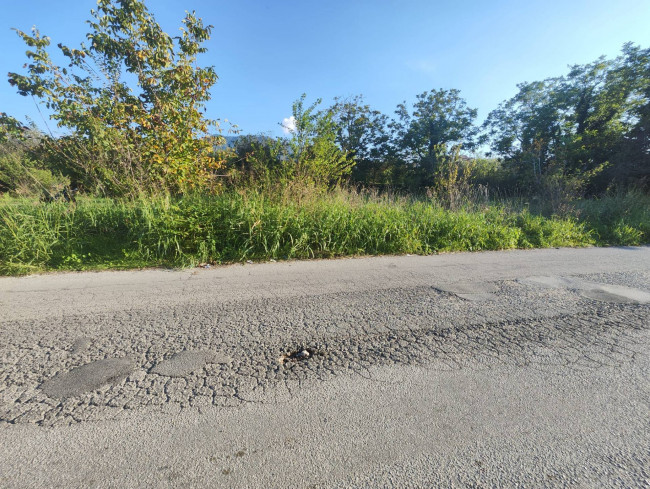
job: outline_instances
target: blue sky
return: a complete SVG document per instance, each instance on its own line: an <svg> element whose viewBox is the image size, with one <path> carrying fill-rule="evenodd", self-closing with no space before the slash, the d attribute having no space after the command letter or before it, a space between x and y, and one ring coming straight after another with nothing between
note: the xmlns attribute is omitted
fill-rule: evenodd
<svg viewBox="0 0 650 489"><path fill-rule="evenodd" d="M406 0L297 0L251 1L150 0L146 3L164 29L171 34L176 33L186 10L195 10L204 21L215 26L201 64L214 65L220 78L213 90L207 113L210 118L227 119L237 124L243 133L283 133L278 123L291 114L291 103L305 91L309 102L319 97L329 104L334 96L364 94L367 104L391 116L398 102L414 100L417 93L436 88L458 88L470 107L478 108L481 121L499 102L516 94L516 83L565 74L569 64L593 62L599 55L616 56L627 40L648 48L650 42L650 0L526 0L489 1L467 0L444 1ZM84 39L89 10L95 6L95 0L27 0L2 2L0 72L0 109L22 119L28 116L40 122L33 100L17 95L4 78L7 71L20 71L26 59L23 46L11 27L28 30L35 25L54 42L74 46Z"/></svg>

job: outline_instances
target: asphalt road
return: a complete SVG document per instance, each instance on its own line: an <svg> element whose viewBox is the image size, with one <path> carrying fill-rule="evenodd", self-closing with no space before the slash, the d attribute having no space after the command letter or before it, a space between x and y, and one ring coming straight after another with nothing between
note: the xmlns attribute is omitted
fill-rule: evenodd
<svg viewBox="0 0 650 489"><path fill-rule="evenodd" d="M83 487L314 487L650 487L650 247L542 250L274 263L174 271L159 270L63 274L0 279L0 488Z"/></svg>

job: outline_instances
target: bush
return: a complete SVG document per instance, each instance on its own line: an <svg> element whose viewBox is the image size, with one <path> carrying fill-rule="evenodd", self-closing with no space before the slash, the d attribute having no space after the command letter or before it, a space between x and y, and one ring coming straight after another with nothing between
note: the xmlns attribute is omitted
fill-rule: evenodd
<svg viewBox="0 0 650 489"><path fill-rule="evenodd" d="M58 172L50 165L48 161L40 157L39 151L43 136L39 131L24 126L15 119L3 113L0 113L0 192L7 192L21 196L27 196L32 195L46 197L55 195L71 183L69 179Z"/></svg>
<svg viewBox="0 0 650 489"><path fill-rule="evenodd" d="M594 230L599 243L611 245L638 245L650 242L650 196L637 191L631 191L626 193L608 195L598 199L581 200L575 204L581 220Z"/></svg>

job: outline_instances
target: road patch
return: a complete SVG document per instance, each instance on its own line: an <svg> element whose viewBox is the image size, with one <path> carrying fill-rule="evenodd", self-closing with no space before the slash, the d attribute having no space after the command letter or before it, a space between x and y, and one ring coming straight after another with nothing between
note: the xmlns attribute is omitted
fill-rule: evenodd
<svg viewBox="0 0 650 489"><path fill-rule="evenodd" d="M550 288L566 289L577 293L583 297L604 302L616 303L639 304L646 304L650 303L650 293L644 291L639 289L617 285L612 285L585 281L578 279L568 277L552 276L533 276L517 280L518 282L527 285L540 286Z"/></svg>
<svg viewBox="0 0 650 489"><path fill-rule="evenodd" d="M127 378L136 368L136 361L133 355L120 358L111 358L95 361L73 369L67 372L62 372L42 383L40 389L47 395L54 398L66 398L75 397L98 389L106 384L115 384Z"/></svg>

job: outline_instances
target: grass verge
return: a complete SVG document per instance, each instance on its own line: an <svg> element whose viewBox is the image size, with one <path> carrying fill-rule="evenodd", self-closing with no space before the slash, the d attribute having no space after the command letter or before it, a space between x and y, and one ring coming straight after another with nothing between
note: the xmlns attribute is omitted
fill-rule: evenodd
<svg viewBox="0 0 650 489"><path fill-rule="evenodd" d="M230 263L251 260L325 258L345 256L391 254L429 254L437 252L594 245L636 245L650 242L650 197L636 194L577 203L577 217L548 217L532 214L526 209L514 211L497 204L488 207L450 211L428 200L365 196L342 191L317 195L304 199L279 199L257 192L228 192L218 196L193 196L177 199L163 197L138 201L119 201L82 197L76 204L58 203L46 204L23 199L0 198L0 274L16 275L55 270L118 269L158 266L182 267L205 263Z"/></svg>

